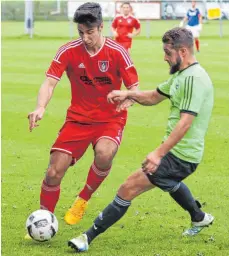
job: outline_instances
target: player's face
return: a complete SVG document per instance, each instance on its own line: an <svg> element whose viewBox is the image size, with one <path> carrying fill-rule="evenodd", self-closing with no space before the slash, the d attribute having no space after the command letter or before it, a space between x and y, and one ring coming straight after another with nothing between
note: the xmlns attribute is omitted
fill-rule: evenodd
<svg viewBox="0 0 229 256"><path fill-rule="evenodd" d="M131 8L129 4L124 4L122 7L122 11L124 15L124 16L128 16L130 14L131 10Z"/></svg>
<svg viewBox="0 0 229 256"><path fill-rule="evenodd" d="M192 1L192 8L194 9L196 6L196 2L194 1Z"/></svg>
<svg viewBox="0 0 229 256"><path fill-rule="evenodd" d="M83 24L78 24L78 29L79 35L81 38L86 47L90 48L93 47L100 42L101 38L102 24L99 28L98 26L92 27L88 27Z"/></svg>
<svg viewBox="0 0 229 256"><path fill-rule="evenodd" d="M180 70L180 65L181 67L182 60L180 56L178 51L177 51L173 48L172 48L170 44L164 44L163 48L164 50L165 55L164 56L164 60L169 63L170 69L170 74L173 74Z"/></svg>

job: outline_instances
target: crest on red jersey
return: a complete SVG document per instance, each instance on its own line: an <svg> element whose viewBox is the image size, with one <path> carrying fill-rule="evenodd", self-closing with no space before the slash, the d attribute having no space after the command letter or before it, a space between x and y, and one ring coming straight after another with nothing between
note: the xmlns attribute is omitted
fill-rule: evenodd
<svg viewBox="0 0 229 256"><path fill-rule="evenodd" d="M109 66L109 61L98 61L98 65L101 72L106 72L108 70Z"/></svg>

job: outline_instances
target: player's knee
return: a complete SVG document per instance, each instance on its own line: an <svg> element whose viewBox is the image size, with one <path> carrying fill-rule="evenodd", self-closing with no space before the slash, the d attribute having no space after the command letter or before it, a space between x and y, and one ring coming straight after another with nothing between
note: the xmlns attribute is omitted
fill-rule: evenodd
<svg viewBox="0 0 229 256"><path fill-rule="evenodd" d="M56 180L61 180L63 178L64 174L64 172L60 170L59 170L54 166L56 165L52 165L48 167L46 174L46 178L47 180L51 180L55 179Z"/></svg>
<svg viewBox="0 0 229 256"><path fill-rule="evenodd" d="M124 195L128 195L128 197L131 196L131 197L135 195L136 192L136 188L131 180L131 179L128 178L120 187L119 190L120 193Z"/></svg>
<svg viewBox="0 0 229 256"><path fill-rule="evenodd" d="M107 165L108 168L111 164L113 159L114 153L113 154L112 150L106 149L98 149L96 152L96 154L95 159L97 164L100 165L102 164L103 165ZM101 166L97 166L99 167ZM103 168L102 166L101 168Z"/></svg>

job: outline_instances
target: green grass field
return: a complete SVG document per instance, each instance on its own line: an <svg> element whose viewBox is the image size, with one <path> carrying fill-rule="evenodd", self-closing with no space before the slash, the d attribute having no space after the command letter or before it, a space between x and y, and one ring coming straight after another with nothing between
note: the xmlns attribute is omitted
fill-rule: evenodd
<svg viewBox="0 0 229 256"><path fill-rule="evenodd" d="M142 161L149 152L159 145L164 134L169 110L169 102L165 102L156 107L144 107L137 105L130 109L128 122L124 135L123 142L114 162L111 174L99 189L90 202L89 209L82 222L77 227L68 227L63 220L64 214L84 184L88 169L93 159L92 148L88 151L78 164L69 170L63 181L61 197L56 209L56 215L59 221L59 231L55 238L49 242L41 243L24 240L25 230L25 222L28 215L39 207L39 199L40 187L49 159L49 150L56 137L58 131L65 119L65 112L70 102L70 87L65 76L58 87L43 119L40 123L40 127L29 133L28 126L27 114L34 109L38 90L44 78L44 73L48 67L58 47L67 41L68 29L68 23L42 23L36 23L36 37L32 40L19 35L23 34L23 23L2 23L2 181L2 256L41 256L46 255L55 256L72 255L71 251L67 246L67 240L79 234L90 226L95 217L113 198L119 186L129 174L139 167ZM229 192L228 187L229 167L228 162L229 154L229 22L225 21L223 28L225 37L218 38L218 22L212 22L205 25L201 42L201 53L197 55L198 60L208 71L213 81L215 89L215 105L206 140L204 159L198 169L186 182L195 196L204 203L204 210L213 214L216 218L213 226L205 230L198 236L192 239L182 238L181 234L184 228L189 226L189 215L175 204L167 194L157 189L149 192L136 199L123 219L93 242L87 255L101 256L229 256ZM152 89L168 77L168 65L163 60L163 55L160 36L168 29L176 25L177 21L165 22L152 22L153 35L151 39L141 38L134 40L132 52L132 57L138 70L142 89Z"/></svg>

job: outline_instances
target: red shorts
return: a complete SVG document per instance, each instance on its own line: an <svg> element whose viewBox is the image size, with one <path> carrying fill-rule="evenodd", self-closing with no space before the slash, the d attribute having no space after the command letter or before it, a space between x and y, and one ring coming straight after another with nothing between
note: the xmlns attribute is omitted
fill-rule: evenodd
<svg viewBox="0 0 229 256"><path fill-rule="evenodd" d="M72 155L73 159L73 164L81 158L90 144L94 147L99 140L103 138L106 138L115 142L119 146L121 142L124 128L124 124L112 122L108 123L104 123L84 124L68 121L63 126L59 132L58 136L56 140L51 149L51 153L54 151L60 151Z"/></svg>
<svg viewBox="0 0 229 256"><path fill-rule="evenodd" d="M131 49L132 42L128 42L116 41L121 45L127 50Z"/></svg>

